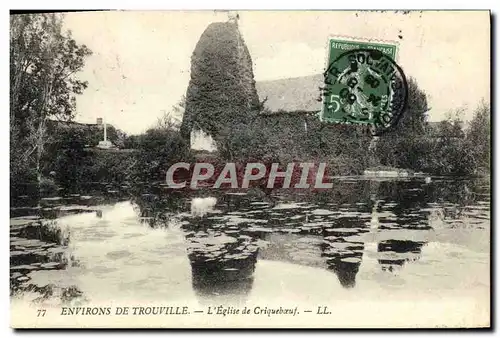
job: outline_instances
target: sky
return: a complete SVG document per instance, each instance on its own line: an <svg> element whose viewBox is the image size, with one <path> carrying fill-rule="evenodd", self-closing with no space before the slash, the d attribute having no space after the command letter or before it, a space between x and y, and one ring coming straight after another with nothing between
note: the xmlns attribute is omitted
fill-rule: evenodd
<svg viewBox="0 0 500 338"><path fill-rule="evenodd" d="M318 74L324 71L327 54L327 37L338 36L395 41L399 43L398 63L403 69L407 77L413 77L427 94L430 108L429 120L437 122L461 107L463 119L470 119L474 108L483 99L489 102L490 92L490 28L489 13L485 11L465 12L452 11L412 12L408 14L389 12L317 11L239 11L239 28L252 57L255 80L260 81ZM71 31L76 42L87 45L93 52L78 78L88 81L89 85L85 92L77 97L77 122L95 123L98 116L129 134L139 134L155 124L156 120L175 105L185 93L190 79L190 57L204 29L212 22L228 21L226 12L200 11L191 12L175 11L110 11L97 12L68 13L65 17L65 28Z"/></svg>

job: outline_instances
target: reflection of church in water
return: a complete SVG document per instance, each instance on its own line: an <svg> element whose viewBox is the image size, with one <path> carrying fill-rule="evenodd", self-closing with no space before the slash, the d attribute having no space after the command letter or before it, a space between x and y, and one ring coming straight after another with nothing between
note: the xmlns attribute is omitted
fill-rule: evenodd
<svg viewBox="0 0 500 338"><path fill-rule="evenodd" d="M187 253L191 270L191 283L201 303L208 303L214 300L235 303L245 303L252 289L258 261L272 261L329 270L336 276L341 287L355 288L362 261L369 259L374 259L381 273L397 274L407 263L419 259L424 243L409 237L417 230L429 230L428 221L418 210L422 208L421 203L406 202L393 196L380 199L367 198L361 203L334 204L330 195L324 201L310 200L308 195L305 202L296 203L294 195L291 202L283 201L274 206L258 197L250 197L251 193L238 194L210 191L210 198L203 192L196 196L183 196L181 192L174 198L170 196L160 197L144 194L139 198L141 216L148 219L150 226L157 227L167 223L170 218L179 215L187 246ZM269 278L269 283L280 283L271 275L258 277Z"/></svg>
<svg viewBox="0 0 500 338"><path fill-rule="evenodd" d="M204 198L195 198L191 200L191 218L189 224L185 226L188 231L186 238L188 245L188 257L190 262L192 275L192 285L201 302L209 303L214 298L219 301L224 300L231 303L244 303L253 285L253 276L255 271L259 249L258 243L259 235L250 235L246 230L247 228L245 222L231 222L231 219L217 217L217 213L212 217L206 214L213 211L217 201L225 207L225 212L244 213L248 207L238 198L233 199L230 195L225 195L219 201L212 197Z"/></svg>
<svg viewBox="0 0 500 338"><path fill-rule="evenodd" d="M363 207L356 206L340 215L331 215L327 218L299 210L291 209L276 216L274 228L272 217L266 225L257 230L251 219L240 222L233 222L222 217L205 215L191 219L185 230L189 230L186 239L190 245L188 255L192 271L192 284L201 301L209 302L214 299L235 302L245 302L253 286L257 260L279 261L312 267L325 268L336 275L341 286L345 288L352 288L356 286L356 279L365 254L365 244L370 232L385 232L391 238L391 232L412 228L424 220L417 214L391 207L392 213L384 213L384 204L376 201ZM383 239L376 243L378 265L383 273L397 273L406 263L419 259L424 243L408 239ZM225 213L248 217L248 212L258 215L260 211L273 214L264 204L261 209L249 205L249 201L239 196L227 195L217 202L217 206L222 205ZM279 227L290 220L295 220L300 227L294 232L281 231ZM313 224L322 221L324 226L310 231L304 230L309 223ZM269 275L269 283L279 283L274 280ZM260 247L258 242L267 242L266 246Z"/></svg>

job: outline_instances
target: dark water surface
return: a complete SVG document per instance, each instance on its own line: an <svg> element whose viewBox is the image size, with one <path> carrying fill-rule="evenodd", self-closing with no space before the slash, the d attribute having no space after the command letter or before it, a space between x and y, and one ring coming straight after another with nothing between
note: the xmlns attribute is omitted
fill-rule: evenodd
<svg viewBox="0 0 500 338"><path fill-rule="evenodd" d="M32 200L28 196L13 197L10 224L10 277L12 298L37 303L78 305L105 299L182 301L191 297L201 304L216 302L246 303L251 298L282 300L315 301L340 297L380 297L393 294L403 300L414 296L454 294L489 295L490 209L490 181L433 178L431 184L420 180L371 181L353 178L336 181L333 189L323 192L280 190L267 195L261 191L203 190L191 192L167 191L161 185L98 190Z"/></svg>

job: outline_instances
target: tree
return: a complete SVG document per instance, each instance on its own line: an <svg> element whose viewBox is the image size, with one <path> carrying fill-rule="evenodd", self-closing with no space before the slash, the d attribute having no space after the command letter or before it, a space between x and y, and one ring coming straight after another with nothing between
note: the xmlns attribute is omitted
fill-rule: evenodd
<svg viewBox="0 0 500 338"><path fill-rule="evenodd" d="M490 107L486 102L482 101L475 110L473 119L472 119L466 132L466 139L468 152L473 155L476 171L490 172L491 151L490 147L491 143L491 124L490 120L491 112Z"/></svg>
<svg viewBox="0 0 500 338"><path fill-rule="evenodd" d="M425 92L419 87L415 79L410 78L408 82L408 104L400 119L394 129L385 133L378 137L375 153L381 165L418 170L422 169L423 164L422 160L426 157L425 137L427 113L429 109Z"/></svg>
<svg viewBox="0 0 500 338"><path fill-rule="evenodd" d="M163 115L157 119L157 122L155 128L164 129L173 129L178 130L181 124L181 118L185 111L186 97L183 95L178 103L172 107L170 112L163 111Z"/></svg>
<svg viewBox="0 0 500 338"><path fill-rule="evenodd" d="M449 116L447 119L439 122L434 132L430 132L423 141L426 146L424 165L422 167L423 171L441 175L467 175L472 173L474 169L473 159L467 151L465 140L465 135L462 121L459 116Z"/></svg>
<svg viewBox="0 0 500 338"><path fill-rule="evenodd" d="M89 155L85 150L85 134L84 130L76 128L69 128L65 129L61 129L58 133L56 144L50 144L49 151L53 160L52 167L56 174L57 181L62 184L63 187L77 186L83 182L86 177L84 167L88 166Z"/></svg>
<svg viewBox="0 0 500 338"><path fill-rule="evenodd" d="M178 131L171 129L151 128L144 134L139 136L137 140L138 148L136 159L139 178L146 180L164 180L166 172L171 164L185 160L187 155L186 151L187 147L184 140L180 135Z"/></svg>
<svg viewBox="0 0 500 338"><path fill-rule="evenodd" d="M87 82L77 79L76 74L83 69L85 59L92 53L85 45L78 45L71 36L71 32L63 32L62 26L63 18L60 14L46 13L42 14L34 14L12 15L10 22L10 103L11 163L11 177L19 173L24 168L34 168L39 183L42 173L41 160L45 150L45 145L48 140L46 122L48 118L69 120L74 117L76 104L75 95L81 94L87 86Z"/></svg>

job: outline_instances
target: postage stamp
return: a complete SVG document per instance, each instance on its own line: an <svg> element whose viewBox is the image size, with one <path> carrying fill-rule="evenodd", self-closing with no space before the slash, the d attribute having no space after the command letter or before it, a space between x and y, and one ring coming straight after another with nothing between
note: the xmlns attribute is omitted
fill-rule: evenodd
<svg viewBox="0 0 500 338"><path fill-rule="evenodd" d="M403 112L406 105L407 95L407 82L402 68L396 63L398 48L397 43L365 41L361 39L329 38L328 49L327 68L324 74L325 84L322 97L322 107L320 119L325 122L370 125L374 127L375 133L380 133L395 125Z"/></svg>

